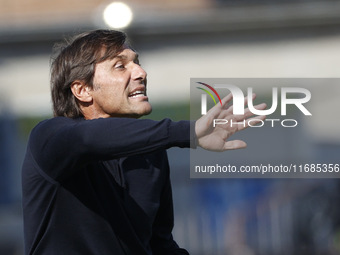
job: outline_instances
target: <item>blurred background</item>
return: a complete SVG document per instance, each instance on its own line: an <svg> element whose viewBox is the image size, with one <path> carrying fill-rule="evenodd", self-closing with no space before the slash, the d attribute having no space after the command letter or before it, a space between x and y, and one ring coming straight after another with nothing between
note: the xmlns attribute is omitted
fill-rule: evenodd
<svg viewBox="0 0 340 255"><path fill-rule="evenodd" d="M148 73L148 93L154 109L153 113L148 117L156 120L168 117L175 120L189 119L190 78L210 77L215 78L300 78L340 77L340 0L178 0L136 0L113 4L109 1L95 0L50 0L0 0L0 255L23 255L20 170L29 132L41 120L52 116L49 87L49 64L53 45L65 38L84 31L100 28L120 29L126 31L134 48L139 51L141 63ZM171 164L175 212L175 222L174 235L179 244L194 254L240 255L321 254L340 254L340 185L338 179L189 179L189 150L169 149L169 156ZM340 143L338 114L324 117L334 124L330 130L320 124L315 130L311 124L309 130L300 129L297 133L286 133L283 139L297 144L293 149L283 144L277 155L288 161L291 156L313 158L322 162L335 161L339 163ZM332 93L321 87L322 102L316 102L313 108L317 109L326 103L338 108L338 93ZM266 131L257 134L257 138L268 139ZM252 144L253 135L245 133L248 144ZM250 156L251 150L245 149L242 156Z"/></svg>

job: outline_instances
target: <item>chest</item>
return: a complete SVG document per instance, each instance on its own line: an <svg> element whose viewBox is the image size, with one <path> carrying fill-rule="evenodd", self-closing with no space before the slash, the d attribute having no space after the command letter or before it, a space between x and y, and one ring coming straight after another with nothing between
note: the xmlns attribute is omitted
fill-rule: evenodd
<svg viewBox="0 0 340 255"><path fill-rule="evenodd" d="M106 175L111 176L106 178L115 184L113 185L120 190L120 195L123 200L128 198L132 200L147 213L153 214L152 211L158 208L163 189L167 182L169 173L167 160L163 155L158 153L159 154L152 154L132 156L109 161L102 162Z"/></svg>
<svg viewBox="0 0 340 255"><path fill-rule="evenodd" d="M101 208L109 214L117 208L124 208L125 212L133 218L137 215L147 218L152 221L156 214L160 205L163 191L169 180L169 171L167 158L165 152L156 153L126 157L107 161L94 162L86 166L84 170L79 172L80 174L77 178L77 184L75 188L79 196L84 197Z"/></svg>

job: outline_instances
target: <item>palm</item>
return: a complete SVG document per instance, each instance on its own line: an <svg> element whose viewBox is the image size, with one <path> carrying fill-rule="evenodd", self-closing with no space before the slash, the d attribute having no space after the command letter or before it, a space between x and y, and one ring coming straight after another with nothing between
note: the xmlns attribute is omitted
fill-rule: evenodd
<svg viewBox="0 0 340 255"><path fill-rule="evenodd" d="M245 148L247 144L241 140L228 140L234 133L244 129L248 127L247 123L250 120L253 120L253 125L257 121L265 120L265 116L260 116L249 118L253 115L248 108L245 111L244 115L233 115L232 110L232 106L228 107L227 108L227 104L233 99L231 94L222 99L222 106L218 104L211 109L208 113L197 120L195 128L199 146L205 149L213 151L223 151L227 150ZM257 109L263 109L267 106L265 104L261 104L256 106ZM216 119L220 119L222 123L218 124L216 122L214 128L214 120L218 120ZM244 120L248 120L243 123L243 122Z"/></svg>

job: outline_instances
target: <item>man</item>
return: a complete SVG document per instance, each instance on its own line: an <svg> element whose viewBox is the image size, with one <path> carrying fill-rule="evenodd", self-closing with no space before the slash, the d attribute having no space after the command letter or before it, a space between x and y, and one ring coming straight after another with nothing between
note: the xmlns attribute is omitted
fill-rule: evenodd
<svg viewBox="0 0 340 255"><path fill-rule="evenodd" d="M230 136L241 128L212 128L210 122L212 118L231 118L240 121L251 116L248 110L244 116L233 116L230 108L215 106L207 115L195 122L184 121L176 122L166 119L162 121L138 120L139 116L150 114L151 108L146 92L146 73L138 63L138 54L127 44L125 34L117 31L97 30L79 36L63 48L52 63L51 84L54 118L41 122L32 130L22 171L25 248L25 254L94 254L168 255L189 254L186 250L179 248L172 236L173 220L172 198L166 149L173 146L183 147L200 146L206 149L219 151L242 148L246 145L243 141L226 141ZM228 95L223 101L224 106L232 99ZM259 105L259 109L263 109L266 105Z"/></svg>

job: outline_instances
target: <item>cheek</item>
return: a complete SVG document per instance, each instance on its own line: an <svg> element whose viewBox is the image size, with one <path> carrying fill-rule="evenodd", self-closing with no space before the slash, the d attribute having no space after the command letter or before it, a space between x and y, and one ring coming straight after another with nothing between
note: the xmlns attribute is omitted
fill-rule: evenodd
<svg viewBox="0 0 340 255"><path fill-rule="evenodd" d="M116 76L112 78L107 80L108 89L113 93L117 95L127 94L126 93L129 82L129 79L122 75L116 75Z"/></svg>
<svg viewBox="0 0 340 255"><path fill-rule="evenodd" d="M96 93L97 100L99 100L103 103L107 103L111 105L118 105L123 103L127 101L128 99L128 92L127 88L128 84L128 80L121 76L119 77L111 78L107 75L102 75L100 72L94 81L94 85L97 85L98 89Z"/></svg>
<svg viewBox="0 0 340 255"><path fill-rule="evenodd" d="M116 87L114 83L113 85L106 89L102 94L102 100L104 100L107 105L112 107L116 107L120 108L127 103L128 98L124 90L120 87Z"/></svg>

